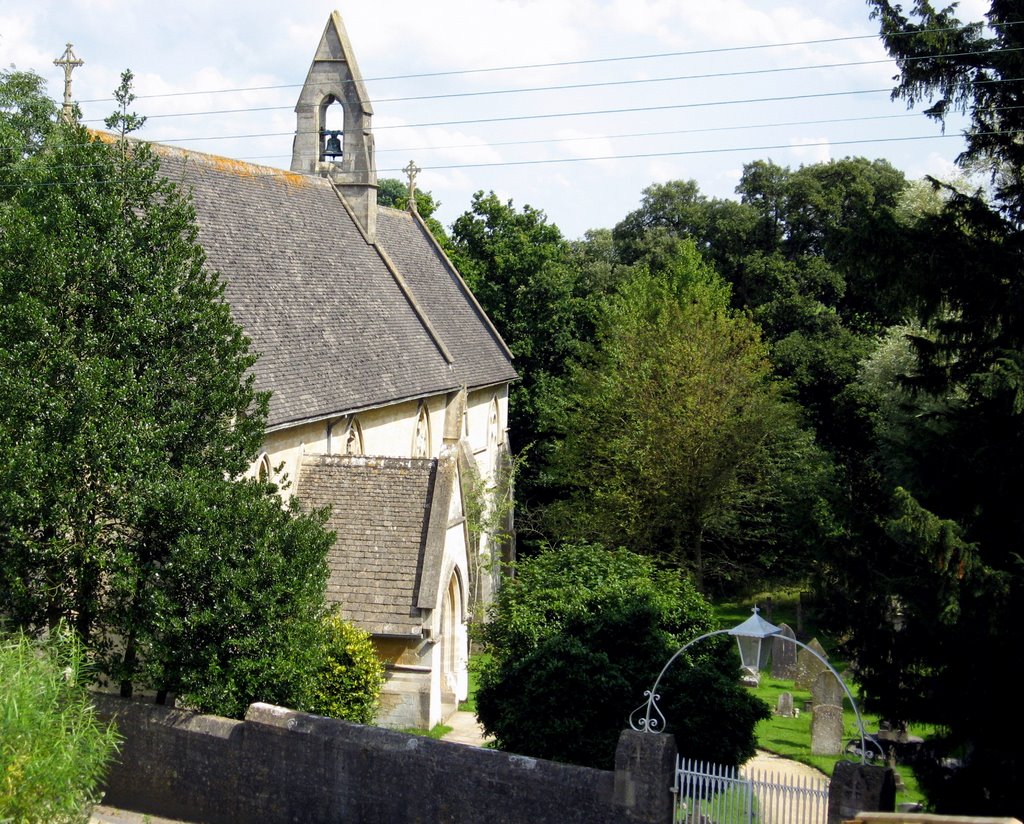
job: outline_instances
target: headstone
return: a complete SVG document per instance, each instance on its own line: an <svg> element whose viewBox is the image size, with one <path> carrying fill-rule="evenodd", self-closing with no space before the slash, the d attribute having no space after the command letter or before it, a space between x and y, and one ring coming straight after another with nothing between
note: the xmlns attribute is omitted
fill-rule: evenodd
<svg viewBox="0 0 1024 824"><path fill-rule="evenodd" d="M815 704L812 711L811 734L811 753L815 755L832 755L839 754L842 750L844 725L843 720L843 711L841 706Z"/></svg>
<svg viewBox="0 0 1024 824"><path fill-rule="evenodd" d="M845 692L834 674L825 668L816 677L810 688L813 703L815 707L822 705L842 707Z"/></svg>
<svg viewBox="0 0 1024 824"><path fill-rule="evenodd" d="M798 689L809 690L819 672L827 668L821 660L812 653L816 653L822 658L828 658L824 650L815 637L807 646L811 649L801 648L797 656L795 685Z"/></svg>
<svg viewBox="0 0 1024 824"><path fill-rule="evenodd" d="M779 695L776 710L776 714L782 717L794 717L794 706L792 693L784 692Z"/></svg>
<svg viewBox="0 0 1024 824"><path fill-rule="evenodd" d="M782 622L779 626L782 632L772 637L771 660L771 676L778 679L791 680L795 679L798 647L794 642L795 634L791 627Z"/></svg>
<svg viewBox="0 0 1024 824"><path fill-rule="evenodd" d="M891 812L895 810L895 783L892 769L875 766L857 764L840 759L835 765L829 786L828 811L827 824L836 824L853 819L860 812L878 811Z"/></svg>

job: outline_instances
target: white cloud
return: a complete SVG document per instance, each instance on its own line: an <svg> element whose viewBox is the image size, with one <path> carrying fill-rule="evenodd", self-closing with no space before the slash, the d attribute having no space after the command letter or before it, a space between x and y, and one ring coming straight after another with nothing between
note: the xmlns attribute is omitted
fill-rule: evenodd
<svg viewBox="0 0 1024 824"><path fill-rule="evenodd" d="M913 176L947 167L962 145L957 139L840 145L844 141L934 134L935 129L917 120L883 119L797 127L760 125L903 114L903 103L889 103L887 93L785 100L795 96L891 86L892 63L767 74L769 68L876 60L884 56L865 5L844 0L419 0L377 0L344 5L342 12L374 105L379 169L401 169L412 156L421 167L628 154L690 152L683 156L632 160L434 170L423 174L420 182L444 203L445 220L467 209L474 190L493 190L543 209L570 237L601 223L610 226L638 204L641 190L655 181L695 178L707 195L731 196L743 164L774 152L778 161L796 164L828 159L831 149L886 157ZM109 96L125 66L136 71L139 114L252 109L247 112L176 118L153 116L142 135L165 140L222 135L254 135L230 140L189 141L181 146L288 167L297 88L213 94L213 89L302 84L333 4L313 0L216 0L177 0L172 4L144 4L134 0L0 0L0 64L36 69L48 82L51 95L60 97L63 74L51 64L70 39L86 64L73 75L77 100L108 99L82 105L87 118L102 118L114 107ZM751 70L750 75L583 89L383 102L390 98L729 72ZM513 71L460 74L463 69L579 61L604 61ZM736 49L764 44L859 36L870 37L782 48ZM645 108L650 111L562 118L535 117L570 112ZM717 48L723 52L634 60L607 59ZM970 18L987 9L987 0L964 0L960 9ZM449 75L393 80L381 77L451 71ZM771 103L722 105L725 101L774 97ZM718 153L715 149L746 146L751 151ZM389 129L385 126L479 121ZM142 95L202 92L173 98ZM757 146L793 146L774 151ZM496 120L529 115L535 119Z"/></svg>
<svg viewBox="0 0 1024 824"><path fill-rule="evenodd" d="M820 137L816 138L801 138L791 142L791 154L798 162L804 165L829 161L832 157L831 146L828 138Z"/></svg>

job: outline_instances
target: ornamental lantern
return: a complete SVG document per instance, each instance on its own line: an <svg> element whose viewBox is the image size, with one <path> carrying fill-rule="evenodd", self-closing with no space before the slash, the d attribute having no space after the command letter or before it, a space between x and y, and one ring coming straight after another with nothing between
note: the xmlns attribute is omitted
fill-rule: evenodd
<svg viewBox="0 0 1024 824"><path fill-rule="evenodd" d="M755 605L752 615L745 621L727 632L736 638L738 644L742 665L747 672L756 677L758 673L767 663L771 647L764 640L781 632L781 629L760 617L759 610Z"/></svg>

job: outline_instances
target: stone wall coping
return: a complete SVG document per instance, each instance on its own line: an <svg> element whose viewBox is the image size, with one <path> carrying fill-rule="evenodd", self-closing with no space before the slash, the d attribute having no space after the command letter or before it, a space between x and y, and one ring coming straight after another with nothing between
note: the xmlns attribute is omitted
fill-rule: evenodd
<svg viewBox="0 0 1024 824"><path fill-rule="evenodd" d="M1022 824L1018 819L1010 817L984 817L941 815L928 813L902 813L864 812L856 815L852 821L862 824Z"/></svg>

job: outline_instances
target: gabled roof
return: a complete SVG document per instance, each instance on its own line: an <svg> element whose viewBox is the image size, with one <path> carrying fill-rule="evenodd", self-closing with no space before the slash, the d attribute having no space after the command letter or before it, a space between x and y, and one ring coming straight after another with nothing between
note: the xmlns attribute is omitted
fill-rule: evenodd
<svg viewBox="0 0 1024 824"><path fill-rule="evenodd" d="M517 376L512 364L512 355L460 275L436 243L421 219L407 211L380 208L377 219L377 240L403 275L415 297L453 357L453 367L459 383L470 388L514 380Z"/></svg>
<svg viewBox="0 0 1024 824"><path fill-rule="evenodd" d="M201 242L211 266L226 280L226 299L260 356L254 370L258 389L272 391L268 425L274 428L471 386L505 382L516 377L506 348L429 238L409 218L385 209L382 247L393 242L398 273L389 268L390 257L366 240L329 180L166 147L156 147L164 175L192 191Z"/></svg>
<svg viewBox="0 0 1024 824"><path fill-rule="evenodd" d="M304 456L296 494L306 508L313 509L329 505L333 508L326 527L338 535L328 555L329 575L326 598L329 604L339 604L344 617L375 635L418 636L423 626L419 603L432 507L445 505L435 500L437 461L433 459L376 458L349 456Z"/></svg>

